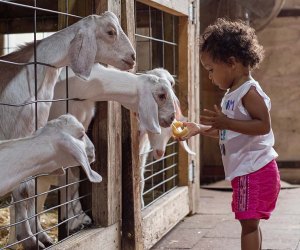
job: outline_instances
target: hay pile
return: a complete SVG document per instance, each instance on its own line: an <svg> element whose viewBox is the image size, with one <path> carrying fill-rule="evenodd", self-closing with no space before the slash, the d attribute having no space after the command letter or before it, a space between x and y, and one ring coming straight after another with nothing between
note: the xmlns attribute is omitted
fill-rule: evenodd
<svg viewBox="0 0 300 250"><path fill-rule="evenodd" d="M43 228L46 229L56 225L58 222L58 214L57 210L53 210L46 213L41 216L41 223ZM0 227L10 224L9 208L2 208L4 209L0 209ZM9 234L9 228L4 229L0 230L0 248L5 247L7 243ZM56 227L52 229L48 231L47 230L48 235L52 238L54 242L57 242L58 234L58 228ZM23 250L23 247L19 244L17 248L17 250Z"/></svg>

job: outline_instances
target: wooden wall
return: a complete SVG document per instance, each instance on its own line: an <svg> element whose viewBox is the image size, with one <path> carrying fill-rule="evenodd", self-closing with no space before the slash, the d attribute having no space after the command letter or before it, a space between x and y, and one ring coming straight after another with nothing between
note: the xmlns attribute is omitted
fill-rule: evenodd
<svg viewBox="0 0 300 250"><path fill-rule="evenodd" d="M288 177L288 180L294 182L300 182L300 176L295 168L300 169L300 118L298 114L300 110L300 55L300 12L290 10L299 10L300 4L300 0L287 0L282 11L284 16L275 18L265 29L258 34L258 36L266 51L266 56L259 70L254 73L255 78L260 81L262 86L271 99L272 103L271 118L272 116L272 125L275 136L275 148L279 155L278 161L280 168L293 168L294 175Z"/></svg>
<svg viewBox="0 0 300 250"><path fill-rule="evenodd" d="M300 5L300 0L286 0L285 4L279 16L284 14L284 17L277 17L261 31L257 33L259 39L266 51L266 56L260 68L253 72L254 77L260 82L263 88L270 97L272 101L272 112L271 110L272 124L276 141L275 148L279 154L278 162L281 167L300 167L300 146L298 143L300 139L300 119L297 114L300 106L300 64L299 60L300 52L300 13L299 9ZM210 138L202 137L201 140L201 182L210 182L224 178L222 163L217 141ZM201 109L206 108L212 108L213 104L219 104L224 93L215 86L214 87L208 79L207 73L201 66ZM201 32L203 32L206 26L213 21L213 11L216 6L209 6L209 8L204 8L200 9L201 23Z"/></svg>

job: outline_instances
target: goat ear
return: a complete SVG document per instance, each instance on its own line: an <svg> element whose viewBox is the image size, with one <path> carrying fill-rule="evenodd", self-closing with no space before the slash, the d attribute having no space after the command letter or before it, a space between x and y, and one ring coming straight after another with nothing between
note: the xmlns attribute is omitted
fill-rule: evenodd
<svg viewBox="0 0 300 250"><path fill-rule="evenodd" d="M143 85L139 90L139 98L138 111L140 123L140 129L141 131L145 130L149 131L153 133L159 134L161 133L161 129L159 124L158 113L158 106L149 87L145 85Z"/></svg>
<svg viewBox="0 0 300 250"><path fill-rule="evenodd" d="M69 153L82 167L87 176L91 182L96 182L94 183L100 182L102 181L102 177L96 172L92 170L84 147L84 145L85 144L69 135L66 135L70 137L69 138L68 140L63 140L63 146L65 147L65 151Z"/></svg>
<svg viewBox="0 0 300 250"><path fill-rule="evenodd" d="M80 30L75 36L73 40L71 41L69 50L70 66L76 75L85 80L88 80L89 77L91 72L92 66L93 66L95 62L95 58L97 50L97 47L95 35L91 32L83 32L83 30Z"/></svg>
<svg viewBox="0 0 300 250"><path fill-rule="evenodd" d="M179 100L175 94L174 92L173 95L172 93L175 109L175 116L176 120L182 121L183 117L184 117L181 110L180 105L180 104Z"/></svg>
<svg viewBox="0 0 300 250"><path fill-rule="evenodd" d="M188 146L186 141L180 141L180 144L188 154L192 155L196 155L197 154L188 147L190 146Z"/></svg>

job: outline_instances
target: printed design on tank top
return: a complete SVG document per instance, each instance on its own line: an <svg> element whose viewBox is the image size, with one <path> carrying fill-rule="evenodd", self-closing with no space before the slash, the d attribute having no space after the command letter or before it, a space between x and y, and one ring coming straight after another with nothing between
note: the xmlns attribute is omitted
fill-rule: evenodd
<svg viewBox="0 0 300 250"><path fill-rule="evenodd" d="M234 110L235 102L234 100L230 100L230 99L226 101L225 108L227 110L232 110L233 111Z"/></svg>
<svg viewBox="0 0 300 250"><path fill-rule="evenodd" d="M220 130L219 134L220 133L219 137L220 135L220 141L224 141L226 138L226 134L227 130ZM222 143L220 143L220 150L222 155L226 155L225 145Z"/></svg>
<svg viewBox="0 0 300 250"><path fill-rule="evenodd" d="M226 151L224 143L221 142L227 140L226 139L226 131L228 130L220 130L220 139L221 143L220 143L219 147L220 147L221 154L225 156L226 155ZM230 99L225 102L225 108L226 110L230 110L233 111L235 106L235 100L230 100Z"/></svg>

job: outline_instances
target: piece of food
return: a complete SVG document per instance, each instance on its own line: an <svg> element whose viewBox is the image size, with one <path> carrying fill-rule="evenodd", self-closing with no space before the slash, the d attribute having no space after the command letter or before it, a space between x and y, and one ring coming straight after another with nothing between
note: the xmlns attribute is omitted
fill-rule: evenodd
<svg viewBox="0 0 300 250"><path fill-rule="evenodd" d="M174 137L183 137L187 135L189 131L187 127L183 127L183 123L179 121L175 120L174 120L171 126L172 126L172 132Z"/></svg>

